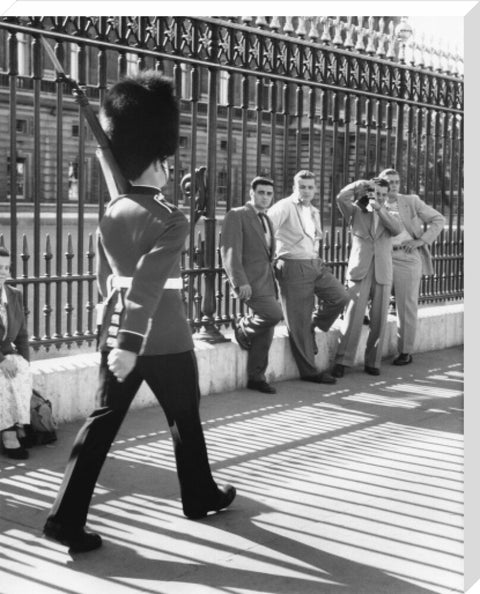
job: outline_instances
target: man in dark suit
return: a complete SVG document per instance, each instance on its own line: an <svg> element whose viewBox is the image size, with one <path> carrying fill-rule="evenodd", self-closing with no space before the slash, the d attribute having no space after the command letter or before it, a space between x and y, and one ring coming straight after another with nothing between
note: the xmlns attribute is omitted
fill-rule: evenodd
<svg viewBox="0 0 480 594"><path fill-rule="evenodd" d="M271 223L265 212L272 202L274 192L272 179L256 176L251 182L250 201L243 206L232 209L226 214L222 229L221 248L222 262L234 291L249 308L253 314L244 316L234 323L235 335L240 346L248 351L247 372L248 377L247 388L265 393L275 393L276 389L266 382L265 372L268 364L268 354L273 338L275 325L283 318L281 307L276 298L276 287L272 262L275 251L274 235Z"/></svg>
<svg viewBox="0 0 480 594"><path fill-rule="evenodd" d="M102 109L102 123L112 145L112 151L120 167L132 185L129 192L110 202L99 227L98 280L100 292L107 297L106 310L114 312L103 321L100 343L101 356L100 379L97 397L100 407L91 414L77 436L61 487L44 529L45 535L69 546L72 551L89 551L101 546L100 535L84 530L88 509L97 479L110 447L134 397L143 380L148 383L166 414L172 435L184 514L191 519L197 519L228 506L236 496L234 486L217 487L211 473L199 413L199 393L197 369L190 328L186 320L181 294L180 259L189 226L183 214L163 197L160 190L168 181L168 157L175 152L178 142L179 113L171 82L155 71L144 71L138 76L120 81L107 93Z"/></svg>

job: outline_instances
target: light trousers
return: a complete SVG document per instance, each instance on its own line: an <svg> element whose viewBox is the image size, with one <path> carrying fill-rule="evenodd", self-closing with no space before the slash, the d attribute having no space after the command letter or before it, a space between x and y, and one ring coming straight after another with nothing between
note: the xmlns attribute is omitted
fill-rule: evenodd
<svg viewBox="0 0 480 594"><path fill-rule="evenodd" d="M414 351L418 313L418 301L420 285L422 274L422 262L417 249L409 254L402 250L395 250L393 253L393 283L397 315L397 347L399 353L410 353Z"/></svg>
<svg viewBox="0 0 480 594"><path fill-rule="evenodd" d="M350 281L349 286L349 292L352 299L345 313L344 324L335 362L348 367L353 367L360 339L366 307L371 298L370 324L364 359L365 366L380 368L387 323L388 309L391 291L391 284L380 284L376 282L374 272L374 261L363 279L359 281Z"/></svg>

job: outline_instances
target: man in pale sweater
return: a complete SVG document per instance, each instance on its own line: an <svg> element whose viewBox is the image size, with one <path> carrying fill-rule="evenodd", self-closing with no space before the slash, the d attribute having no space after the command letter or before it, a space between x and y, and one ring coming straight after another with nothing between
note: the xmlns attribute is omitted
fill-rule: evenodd
<svg viewBox="0 0 480 594"><path fill-rule="evenodd" d="M311 333L317 327L325 332L329 330L350 299L346 290L325 264L319 255L319 243L322 236L320 213L311 203L316 190L314 174L307 170L301 170L294 177L293 194L275 203L267 212L275 230L276 248L276 276L279 284L281 300L293 355L302 380L311 382L332 384L337 381L327 372L320 373L315 363L314 340ZM318 301L315 311L315 296Z"/></svg>

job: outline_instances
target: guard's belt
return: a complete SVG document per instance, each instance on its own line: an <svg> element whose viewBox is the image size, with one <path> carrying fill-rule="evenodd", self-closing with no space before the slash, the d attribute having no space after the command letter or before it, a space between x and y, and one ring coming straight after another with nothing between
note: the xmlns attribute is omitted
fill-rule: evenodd
<svg viewBox="0 0 480 594"><path fill-rule="evenodd" d="M111 275L110 279L111 287L114 289L130 289L132 282L132 277L120 276L115 275ZM176 278L168 278L164 286L164 289L183 289L182 277L178 277Z"/></svg>

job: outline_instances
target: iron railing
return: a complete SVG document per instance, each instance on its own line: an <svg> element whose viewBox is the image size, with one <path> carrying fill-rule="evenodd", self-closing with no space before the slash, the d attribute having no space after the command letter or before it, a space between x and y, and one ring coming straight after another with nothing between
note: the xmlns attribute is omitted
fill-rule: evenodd
<svg viewBox="0 0 480 594"><path fill-rule="evenodd" d="M250 180L259 173L274 177L276 199L288 195L294 173L301 168L313 169L317 177L318 201L326 234L320 252L342 281L351 240L333 200L341 187L353 179L371 176L387 166L399 170L405 191L417 193L446 216L447 226L433 247L435 274L422 280L421 303L439 303L463 298L463 80L458 61L396 38L392 27L384 34L382 21L365 28L349 19L270 17L243 17L242 22L212 17L23 17L0 19L0 118L9 122L8 135L0 135L0 192L0 238L12 252L12 282L23 287L33 346L93 342L95 331L93 311L96 302L94 232L108 197L94 154L96 144L68 90L56 80L39 41L40 33L49 40L68 74L80 81L97 110L108 85L137 68L160 68L173 78L181 104L180 147L172 161L172 176L167 195L191 217L191 235L183 260L185 306L193 331L209 338L242 310L225 280L218 248L218 236L224 211L247 200ZM195 227L194 200L180 193L180 179L202 165L207 166L205 215Z"/></svg>

